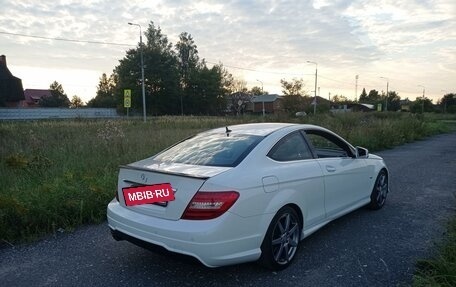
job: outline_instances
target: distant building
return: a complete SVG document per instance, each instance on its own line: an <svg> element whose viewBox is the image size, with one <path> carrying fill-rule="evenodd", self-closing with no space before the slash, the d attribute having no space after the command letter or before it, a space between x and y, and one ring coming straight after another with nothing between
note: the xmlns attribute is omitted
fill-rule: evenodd
<svg viewBox="0 0 456 287"><path fill-rule="evenodd" d="M252 105L250 107L249 105L249 110L253 113L262 113L264 108L265 113L272 114L273 114L281 110L281 96L280 96L276 94L268 94L264 95L260 95L253 97L251 101Z"/></svg>
<svg viewBox="0 0 456 287"><path fill-rule="evenodd" d="M401 111L405 111L410 112L411 101L407 98L403 100L400 100L400 109Z"/></svg>
<svg viewBox="0 0 456 287"><path fill-rule="evenodd" d="M348 104L336 105L332 105L330 111L330 112L335 113L354 112L368 112L375 111L375 106L371 104L354 103L350 103Z"/></svg>
<svg viewBox="0 0 456 287"><path fill-rule="evenodd" d="M329 100L325 98L318 96L316 98L317 107L320 106L327 106L328 108L334 103ZM313 96L306 96L308 97L304 97L304 102L305 106L311 106L315 105L315 97Z"/></svg>
<svg viewBox="0 0 456 287"><path fill-rule="evenodd" d="M0 58L0 106L17 107L20 101L24 99L24 93L21 79L16 77L12 75L7 66L6 57L5 55L1 55Z"/></svg>
<svg viewBox="0 0 456 287"><path fill-rule="evenodd" d="M226 103L226 109L223 113L230 114L243 114L248 111L248 107L251 102L252 95L246 92L235 92L225 97Z"/></svg>
<svg viewBox="0 0 456 287"><path fill-rule="evenodd" d="M39 107L40 100L43 98L52 96L51 91L48 89L26 89L24 92L25 100L21 101L20 106L23 107Z"/></svg>

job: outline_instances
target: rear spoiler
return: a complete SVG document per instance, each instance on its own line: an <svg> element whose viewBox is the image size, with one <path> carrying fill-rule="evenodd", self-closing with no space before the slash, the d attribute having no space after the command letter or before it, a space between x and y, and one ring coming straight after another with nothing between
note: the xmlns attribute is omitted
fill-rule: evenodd
<svg viewBox="0 0 456 287"><path fill-rule="evenodd" d="M126 169L142 171L156 172L157 173L172 175L176 175L184 177L200 179L206 180L210 178L211 177L205 176L199 176L183 173L175 172L171 172L160 170L152 169L143 167L139 167L128 165L120 165L119 168Z"/></svg>

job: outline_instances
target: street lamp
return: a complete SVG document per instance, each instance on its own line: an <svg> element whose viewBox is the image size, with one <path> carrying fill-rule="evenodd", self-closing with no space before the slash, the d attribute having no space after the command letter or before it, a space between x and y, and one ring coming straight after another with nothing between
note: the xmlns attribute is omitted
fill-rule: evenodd
<svg viewBox="0 0 456 287"><path fill-rule="evenodd" d="M262 94L264 92L263 87L263 82L257 79L255 80L261 83Z"/></svg>
<svg viewBox="0 0 456 287"><path fill-rule="evenodd" d="M262 108L263 118L265 115L265 111L264 100L263 98L262 104ZM262 96L264 96L263 83L263 82L257 79L256 81L260 82L261 84L262 92Z"/></svg>
<svg viewBox="0 0 456 287"><path fill-rule="evenodd" d="M381 77L379 78L386 79L387 81L386 95L385 102L385 111L387 111L388 96L389 80L389 79L385 77Z"/></svg>
<svg viewBox="0 0 456 287"><path fill-rule="evenodd" d="M141 25L129 22L128 21L128 25L130 25L139 27L140 31L140 48L141 68L141 75L142 91L143 111L143 121L146 122L146 111L145 92L144 72L143 49L142 38L142 30Z"/></svg>
<svg viewBox="0 0 456 287"><path fill-rule="evenodd" d="M316 62L308 61L306 62L309 63L314 64L316 65L315 76L315 85L314 96L315 94L314 101L314 116L316 113L317 97L317 79L318 75L317 71L318 65Z"/></svg>
<svg viewBox="0 0 456 287"><path fill-rule="evenodd" d="M416 85L423 88L422 104L422 113L424 113L424 106L425 92L425 86L421 85Z"/></svg>

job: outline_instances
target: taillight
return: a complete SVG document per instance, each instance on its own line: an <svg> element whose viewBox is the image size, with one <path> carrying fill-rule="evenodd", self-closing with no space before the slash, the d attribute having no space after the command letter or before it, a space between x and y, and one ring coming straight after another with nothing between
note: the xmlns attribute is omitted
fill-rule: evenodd
<svg viewBox="0 0 456 287"><path fill-rule="evenodd" d="M234 191L225 191L221 192L197 192L187 207L182 216L182 219L200 220L204 220L211 219L218 217L227 211L236 201L239 197L239 193Z"/></svg>

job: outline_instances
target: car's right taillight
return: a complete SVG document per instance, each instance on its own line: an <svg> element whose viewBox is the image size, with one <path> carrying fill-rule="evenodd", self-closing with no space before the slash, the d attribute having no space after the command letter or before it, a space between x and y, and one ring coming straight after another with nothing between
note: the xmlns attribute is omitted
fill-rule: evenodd
<svg viewBox="0 0 456 287"><path fill-rule="evenodd" d="M188 205L181 218L183 219L198 220L204 220L216 218L224 213L236 202L239 197L239 193L234 191L210 192L206 192L198 191L194 196Z"/></svg>

